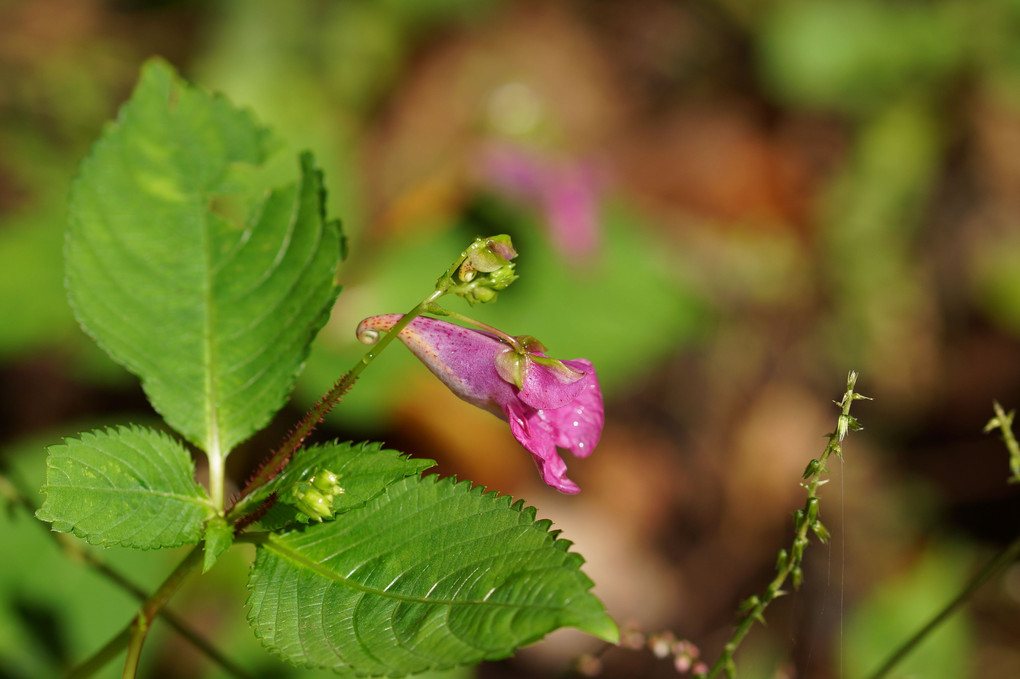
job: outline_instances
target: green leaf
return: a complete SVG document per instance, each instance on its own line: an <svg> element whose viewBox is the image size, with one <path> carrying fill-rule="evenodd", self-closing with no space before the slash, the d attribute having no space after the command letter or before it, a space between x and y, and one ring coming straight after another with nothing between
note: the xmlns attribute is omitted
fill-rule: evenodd
<svg viewBox="0 0 1020 679"><path fill-rule="evenodd" d="M78 439L68 438L63 445L50 446L47 461L46 501L36 514L39 519L52 523L53 531L72 532L92 544L118 545L143 549L173 547L196 542L202 537L203 525L215 512L203 488L194 481L194 461L181 443L160 432L139 427L119 427L82 434Z"/></svg>
<svg viewBox="0 0 1020 679"><path fill-rule="evenodd" d="M432 476L404 479L387 487L382 495L332 521L269 537L260 545L250 579L249 621L266 646L292 662L338 670L351 669L359 675L394 676L506 657L518 647L535 641L556 628L570 625L615 643L619 631L589 590L593 583L580 571L581 556L567 551L570 543L557 538L548 521L535 521L535 509L470 484Z"/></svg>
<svg viewBox="0 0 1020 679"><path fill-rule="evenodd" d="M265 177L259 174L270 150L269 134L245 111L235 109L225 99L197 90L180 81L166 64L155 60L146 66L137 89L85 161L72 191L70 223L66 247L68 291L79 322L112 356L140 376L148 398L171 426L211 455L220 457L267 422L285 401L305 359L311 339L325 321L338 290L333 281L341 250L339 224L325 221L323 182L309 154L302 154L297 182L265 192Z"/></svg>
<svg viewBox="0 0 1020 679"><path fill-rule="evenodd" d="M327 469L337 474L344 492L334 497L333 512L346 512L365 503L380 494L388 485L405 477L420 475L422 471L435 465L434 461L426 459L413 459L395 450L383 449L380 443L368 442L356 444L349 442L333 442L299 449L285 469L270 482L247 498L232 514L241 515L254 509L273 493L284 493L297 482L309 480L316 470ZM252 528L256 530L273 531L299 521L300 512L296 508L279 501Z"/></svg>

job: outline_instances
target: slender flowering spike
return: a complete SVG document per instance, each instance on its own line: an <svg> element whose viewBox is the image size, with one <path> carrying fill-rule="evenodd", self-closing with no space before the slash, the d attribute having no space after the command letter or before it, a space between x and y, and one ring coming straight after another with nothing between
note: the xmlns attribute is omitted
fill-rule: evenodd
<svg viewBox="0 0 1020 679"><path fill-rule="evenodd" d="M594 368L586 359L559 361L549 358L538 350L539 344L531 338L522 338L521 353L492 334L426 317L417 317L400 333L399 338L439 379L459 397L508 421L514 436L532 455L545 482L564 493L578 493L579 487L566 476L566 465L556 448L569 449L575 456L584 457L590 454L599 441L604 420L602 395ZM357 335L363 342L373 343L382 331L390 330L402 317L398 313L367 318L358 326Z"/></svg>

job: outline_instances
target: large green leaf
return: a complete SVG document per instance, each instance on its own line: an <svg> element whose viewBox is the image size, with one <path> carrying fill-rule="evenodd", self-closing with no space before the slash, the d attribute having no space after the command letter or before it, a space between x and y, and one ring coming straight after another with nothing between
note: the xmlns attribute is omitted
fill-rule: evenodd
<svg viewBox="0 0 1020 679"><path fill-rule="evenodd" d="M93 544L116 545L146 549L178 546L199 541L202 535L203 522L215 513L204 489L194 481L194 467L190 454L179 441L154 430L137 427L120 427L83 434L77 439L68 438L63 445L50 446L47 462L46 500L37 513L38 518L52 523L53 531L73 533Z"/></svg>
<svg viewBox="0 0 1020 679"><path fill-rule="evenodd" d="M593 583L579 570L584 559L568 550L569 542L557 538L548 521L535 521L535 509L470 484L432 477L408 477L387 487L382 495L332 521L269 537L260 546L250 578L249 621L266 646L293 662L337 670L350 669L360 675L395 676L508 656L516 647L535 641L558 627L573 626L612 642L619 636L615 625L589 590Z"/></svg>
<svg viewBox="0 0 1020 679"><path fill-rule="evenodd" d="M114 124L108 127L84 164L72 190L70 224L66 246L68 291L78 319L88 332L115 358L141 377L147 396L168 423L210 454L220 457L267 422L283 404L304 361L312 337L324 323L338 290L333 280L341 251L339 224L325 221L323 183L310 155L302 154L297 182L266 192L263 167L269 150L269 134L245 111L235 109L224 99L193 88L180 81L166 64L156 61L145 66L140 83Z"/></svg>
<svg viewBox="0 0 1020 679"><path fill-rule="evenodd" d="M239 516L254 509L271 494L287 493L290 488L300 481L307 481L316 470L328 470L337 474L343 491L334 498L333 511L344 512L361 505L383 492L386 486L407 476L416 476L436 463L432 460L411 458L395 450L383 449L381 443L367 442L356 444L349 442L332 442L299 449L285 469L264 486L244 500L232 514ZM256 530L275 530L299 521L299 511L284 502L277 502L252 528Z"/></svg>

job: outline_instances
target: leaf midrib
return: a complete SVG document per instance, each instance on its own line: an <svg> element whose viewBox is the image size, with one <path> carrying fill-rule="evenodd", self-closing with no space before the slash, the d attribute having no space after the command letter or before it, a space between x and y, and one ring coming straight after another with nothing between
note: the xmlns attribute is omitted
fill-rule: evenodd
<svg viewBox="0 0 1020 679"><path fill-rule="evenodd" d="M526 608L542 610L549 609L555 610L557 607L532 603L506 602L492 601L488 599L474 600L454 600L418 597L372 587L359 583L326 568L319 562L304 556L298 551L283 545L271 539L266 539L260 543L265 548L290 561L299 567L307 568L325 579L341 584L354 590L404 602L452 606L490 606L504 608Z"/></svg>
<svg viewBox="0 0 1020 679"><path fill-rule="evenodd" d="M62 485L48 484L44 489L54 488L94 491L108 493L143 494L147 496L155 496L184 501L206 507L210 506L208 500L203 497L198 496L182 495L164 491L151 490L142 488L119 488L88 486L77 484Z"/></svg>

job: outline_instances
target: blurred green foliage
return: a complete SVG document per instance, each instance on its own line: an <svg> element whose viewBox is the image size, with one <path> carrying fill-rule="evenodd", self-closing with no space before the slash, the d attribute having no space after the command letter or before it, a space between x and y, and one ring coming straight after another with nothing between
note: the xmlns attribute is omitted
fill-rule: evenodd
<svg viewBox="0 0 1020 679"><path fill-rule="evenodd" d="M877 670L897 646L927 623L965 583L972 561L965 546L957 544L934 544L903 572L884 582L852 611L846 620L845 645L842 651L847 678L862 678ZM971 625L965 616L957 615L948 619L893 671L892 677L923 677L927 679L956 679L973 675L972 651L973 645Z"/></svg>
<svg viewBox="0 0 1020 679"><path fill-rule="evenodd" d="M656 2L618 21L611 3L557 3L575 29L561 40L565 51L577 46L577 32L598 36L594 71L626 84L582 105L608 108L623 122L590 139L559 120L545 126L563 134L509 140L571 156L596 151L644 170L646 160L630 146L640 131L667 146L672 112L707 106L709 114L750 110L755 143L782 157L757 180L771 189L789 163L801 162L808 180L787 190L802 207L765 224L736 204L716 213L678 192L649 198L648 175L613 164L602 204L603 251L590 270L574 268L551 247L540 212L506 204L463 177L471 143L492 138L478 111L467 112L443 158L421 161L446 183L439 203L389 220L392 204L426 186L433 177L412 177L395 196L380 173L418 150L389 148L401 105L432 128L422 71L444 67L438 99L451 98L476 72L429 60L431 54L472 35L499 58L512 58L492 38L521 11L544 17L534 6L508 0L367 1L287 3L235 0L207 4L177 2L84 3L55 12L53 4L11 0L0 7L0 362L9 369L34 358L57 362L93 386L130 379L77 330L65 299L62 255L67 193L78 163L137 77L138 66L154 51L162 52L193 81L223 92L284 135L278 158L311 147L325 169L330 213L341 216L352 243L339 304L315 345L296 398L310 403L362 354L353 329L367 315L408 310L427 292L433 280L474 235L507 231L518 247L520 279L492 305L469 312L511 333L536 335L559 357L585 356L594 361L608 393L629 396L639 380L671 380L677 359L708 359L708 394L740 393L726 412L692 424L681 411L668 413L672 425L729 428L766 376L841 375L850 367L862 371L877 411L893 411L942 393L932 387L952 374L951 324L988 325L1003 334L1007 358L1020 337L1020 166L1009 159L1020 157L1020 0L945 0L922 2L780 0L764 3L719 0L694 13L685 3ZM82 657L125 621L132 603L60 556L46 536L22 516L2 516L11 554L34 555L0 563L0 672L16 677L52 674L48 657ZM889 649L891 629L909 629L958 582L965 560L951 550L927 557L895 584L880 587L859 613L849 613L846 658L850 677L868 671ZM423 372L408 353L395 350L373 365L334 415L341 427L378 430L390 419L385 391ZM923 676L968 676L969 624L957 620L914 661ZM41 646L29 617L43 620L59 608L69 610L63 652ZM265 658L240 616L230 616L218 639L244 657ZM43 442L12 446L3 452L33 484L41 482ZM234 554L210 573L225 590L242 577L243 559ZM671 160L707 172L725 159L714 149ZM111 562L146 573L151 555L107 550ZM909 432L939 423L937 410L921 420L891 424ZM557 81L535 92L578 87L580 83ZM673 166L649 164L648 174L670 174ZM1018 388L1007 374L995 388ZM560 114L543 98L547 116Z"/></svg>

